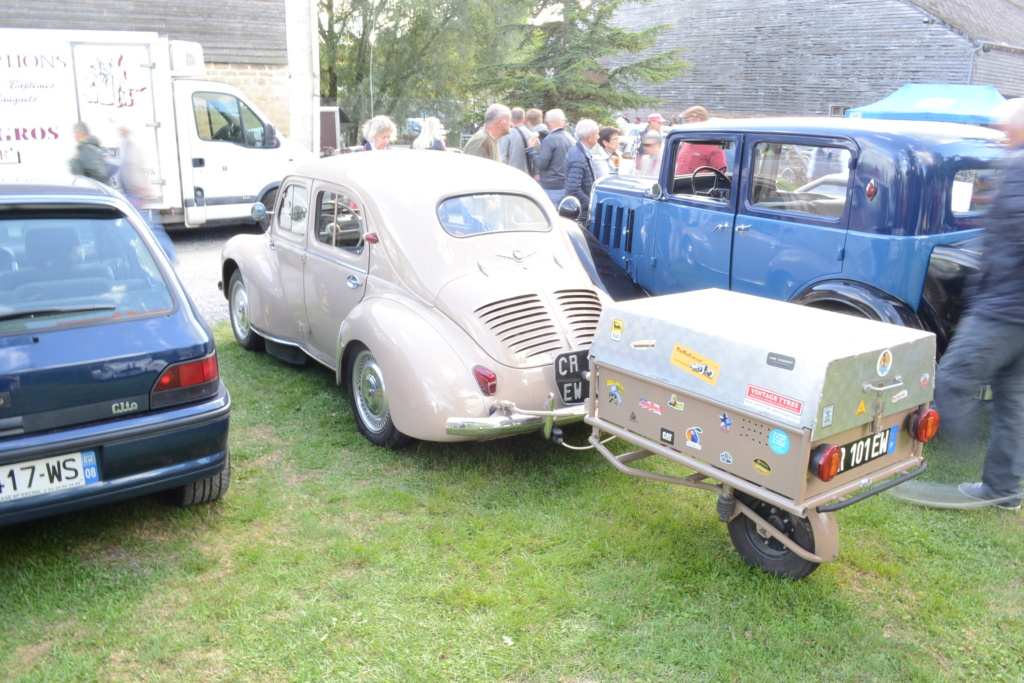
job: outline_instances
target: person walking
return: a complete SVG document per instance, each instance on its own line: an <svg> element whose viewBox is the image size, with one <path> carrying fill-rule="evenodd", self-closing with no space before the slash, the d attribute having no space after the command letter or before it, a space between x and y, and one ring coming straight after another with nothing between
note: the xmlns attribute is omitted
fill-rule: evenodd
<svg viewBox="0 0 1024 683"><path fill-rule="evenodd" d="M494 160L500 162L501 158L499 142L504 136L508 135L511 127L511 111L507 106L496 103L490 105L485 112L484 125L472 136L463 149L464 153Z"/></svg>
<svg viewBox="0 0 1024 683"><path fill-rule="evenodd" d="M936 372L935 399L945 430L957 441L977 433L977 414L981 403L974 398L982 386L991 379L991 428L980 482L959 484L959 491L969 498L1009 510L1020 510L1024 475L1024 359L1024 97L1005 102L997 112L998 125L1006 132L1009 151L1003 163L1003 175L989 206L982 239L981 264L978 279L969 290L966 315L960 322Z"/></svg>
<svg viewBox="0 0 1024 683"><path fill-rule="evenodd" d="M540 148L535 160L535 167L542 188L556 206L565 195L565 157L576 141L566 129L567 119L562 109L551 109L545 115L545 123L550 132L542 140L538 138L532 139L530 145L535 148L539 144Z"/></svg>
<svg viewBox="0 0 1024 683"><path fill-rule="evenodd" d="M120 175L121 183L125 196L145 220L168 258L174 264L178 264L178 259L174 245L163 225L153 218L152 212L147 205L153 198L153 184L150 165L142 148L132 137L131 129L125 125L121 125L118 130L121 137L120 154L121 158Z"/></svg>
<svg viewBox="0 0 1024 683"><path fill-rule="evenodd" d="M91 134L87 124L79 120L73 127L73 134L77 144L76 156L70 162L71 174L89 177L106 185L110 185L110 175L100 147L99 140Z"/></svg>

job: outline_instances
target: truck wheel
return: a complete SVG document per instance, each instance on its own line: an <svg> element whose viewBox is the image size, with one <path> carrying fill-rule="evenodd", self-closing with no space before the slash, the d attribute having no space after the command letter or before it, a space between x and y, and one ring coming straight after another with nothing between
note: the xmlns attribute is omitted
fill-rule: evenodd
<svg viewBox="0 0 1024 683"><path fill-rule="evenodd" d="M244 282L239 270L235 270L229 281L228 300L230 321L236 342L244 349L251 351L261 351L264 347L264 340L252 330L250 323L248 298Z"/></svg>
<svg viewBox="0 0 1024 683"><path fill-rule="evenodd" d="M228 456L224 469L219 473L171 490L170 497L173 503L181 507L187 507L198 504L208 503L219 499L228 490L230 481L230 456Z"/></svg>
<svg viewBox="0 0 1024 683"><path fill-rule="evenodd" d="M803 559L774 538L765 539L758 533L755 522L741 513L728 523L729 534L738 553L748 564L776 577L787 577L795 580L803 578L815 571L820 564ZM813 552L814 548L813 530L807 519L796 516L749 495L737 492L736 498L803 548Z"/></svg>
<svg viewBox="0 0 1024 683"><path fill-rule="evenodd" d="M412 439L396 429L390 415L389 399L383 374L372 352L363 345L356 344L348 357L346 370L351 408L359 429L365 438L375 445L391 449L398 449L410 443Z"/></svg>

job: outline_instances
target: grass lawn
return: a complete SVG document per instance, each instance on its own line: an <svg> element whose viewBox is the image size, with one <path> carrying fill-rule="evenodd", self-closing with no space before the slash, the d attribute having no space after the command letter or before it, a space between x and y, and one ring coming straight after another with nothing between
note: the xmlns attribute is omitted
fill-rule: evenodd
<svg viewBox="0 0 1024 683"><path fill-rule="evenodd" d="M225 322L216 326L222 374L233 396L231 488L221 502L182 510L155 496L0 530L0 679L13 681L555 681L569 683L630 681L1022 681L1024 672L1024 515L988 508L964 511L921 508L884 493L837 513L841 534L840 558L800 582L775 579L745 565L735 552L708 492L627 477L591 451L571 451L529 436L482 444L418 444L397 453L372 447L357 432L344 392L321 366L290 367L266 355L240 351ZM926 448L930 481L955 483L979 478L984 441L956 450L940 439ZM589 429L580 425L566 431L568 443L584 444Z"/></svg>

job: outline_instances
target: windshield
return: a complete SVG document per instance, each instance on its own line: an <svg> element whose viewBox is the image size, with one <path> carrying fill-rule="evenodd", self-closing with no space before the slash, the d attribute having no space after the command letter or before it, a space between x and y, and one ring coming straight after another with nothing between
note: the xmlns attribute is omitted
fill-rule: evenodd
<svg viewBox="0 0 1024 683"><path fill-rule="evenodd" d="M463 237L490 232L507 231L547 232L552 228L541 208L530 198L519 195L493 193L467 195L445 199L438 207L438 216L441 224L447 233L457 237Z"/></svg>
<svg viewBox="0 0 1024 683"><path fill-rule="evenodd" d="M121 214L111 209L94 210L78 208L65 210L43 209L0 213L0 335L78 325L105 323L169 312L174 306L174 299L149 249L129 221Z"/></svg>

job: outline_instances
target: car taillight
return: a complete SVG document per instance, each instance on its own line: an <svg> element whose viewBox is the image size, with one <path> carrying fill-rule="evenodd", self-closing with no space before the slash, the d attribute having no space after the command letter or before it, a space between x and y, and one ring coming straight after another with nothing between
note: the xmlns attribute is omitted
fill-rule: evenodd
<svg viewBox="0 0 1024 683"><path fill-rule="evenodd" d="M909 421L910 433L916 440L922 443L926 443L935 437L938 429L940 420L939 415L934 409L922 409L912 414Z"/></svg>
<svg viewBox="0 0 1024 683"><path fill-rule="evenodd" d="M484 394L489 396L495 394L497 390L497 378L494 372L480 365L473 366L473 373L479 387Z"/></svg>
<svg viewBox="0 0 1024 683"><path fill-rule="evenodd" d="M165 407L202 399L216 394L218 390L219 369L215 353L203 359L168 366L157 380L151 393L151 408Z"/></svg>
<svg viewBox="0 0 1024 683"><path fill-rule="evenodd" d="M833 444L824 444L815 448L812 452L810 463L810 471L823 482L827 482L833 479L839 472L842 462L843 453L841 447Z"/></svg>

